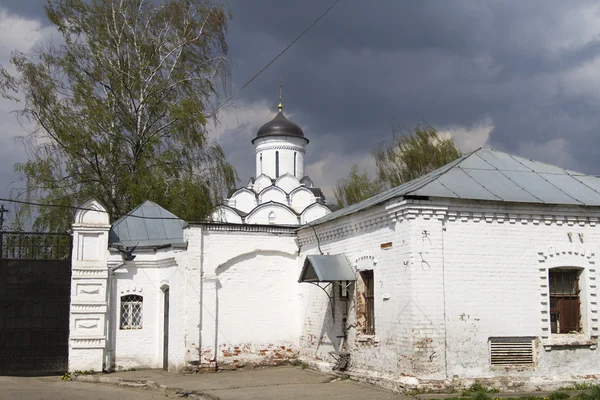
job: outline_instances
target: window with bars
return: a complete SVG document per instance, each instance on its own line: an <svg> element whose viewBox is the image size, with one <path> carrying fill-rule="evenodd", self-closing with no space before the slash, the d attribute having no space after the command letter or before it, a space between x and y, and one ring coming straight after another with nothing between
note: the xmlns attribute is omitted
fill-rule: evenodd
<svg viewBox="0 0 600 400"><path fill-rule="evenodd" d="M276 151L275 156L275 173L277 179L279 176L279 153L280 152Z"/></svg>
<svg viewBox="0 0 600 400"><path fill-rule="evenodd" d="M361 294L364 304L363 311L364 315L363 316L364 320L363 329L363 334L374 335L375 333L374 290L374 279L373 270L360 271L363 289Z"/></svg>
<svg viewBox="0 0 600 400"><path fill-rule="evenodd" d="M121 308L120 329L142 329L143 304L143 297L138 295L126 295L121 297Z"/></svg>
<svg viewBox="0 0 600 400"><path fill-rule="evenodd" d="M580 270L576 269L567 269L555 268L549 270L550 308L551 333L560 334L578 332L581 330L581 308L579 284Z"/></svg>

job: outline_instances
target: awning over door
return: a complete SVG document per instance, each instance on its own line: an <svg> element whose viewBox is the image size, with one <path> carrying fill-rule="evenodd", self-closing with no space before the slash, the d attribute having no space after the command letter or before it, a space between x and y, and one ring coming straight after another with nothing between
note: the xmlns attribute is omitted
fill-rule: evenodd
<svg viewBox="0 0 600 400"><path fill-rule="evenodd" d="M306 257L298 282L306 282L310 283L325 282L354 281L356 280L354 272L344 255L310 255Z"/></svg>

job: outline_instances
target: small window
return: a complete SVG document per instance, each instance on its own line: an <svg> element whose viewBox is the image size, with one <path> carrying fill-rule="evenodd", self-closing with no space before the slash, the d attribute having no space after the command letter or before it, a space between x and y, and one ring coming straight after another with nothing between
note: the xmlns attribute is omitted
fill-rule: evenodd
<svg viewBox="0 0 600 400"><path fill-rule="evenodd" d="M296 168L297 160L296 162L297 158L297 154L298 153L294 152L294 176L297 176Z"/></svg>
<svg viewBox="0 0 600 400"><path fill-rule="evenodd" d="M258 175L262 174L263 168L263 164L262 166L263 160L262 153L260 153L260 158L259 156L260 161L259 166L260 169L259 170L260 174Z"/></svg>
<svg viewBox="0 0 600 400"><path fill-rule="evenodd" d="M362 320L362 334L373 335L375 334L374 290L374 285L373 270L365 270L360 273L362 284L362 291L361 289L360 297L362 304L359 305L359 312L362 311L362 316L358 319Z"/></svg>
<svg viewBox="0 0 600 400"><path fill-rule="evenodd" d="M121 297L121 310L120 329L142 329L142 324L143 297L138 295L127 295Z"/></svg>
<svg viewBox="0 0 600 400"><path fill-rule="evenodd" d="M579 332L581 329L581 308L579 284L579 280L580 270L555 268L549 270L550 308L551 333L561 334Z"/></svg>
<svg viewBox="0 0 600 400"><path fill-rule="evenodd" d="M280 152L276 151L275 156L275 170L276 178L280 177L279 176L279 153Z"/></svg>
<svg viewBox="0 0 600 400"><path fill-rule="evenodd" d="M276 216L274 212L271 212L268 217L269 223L270 224L275 224L275 220Z"/></svg>

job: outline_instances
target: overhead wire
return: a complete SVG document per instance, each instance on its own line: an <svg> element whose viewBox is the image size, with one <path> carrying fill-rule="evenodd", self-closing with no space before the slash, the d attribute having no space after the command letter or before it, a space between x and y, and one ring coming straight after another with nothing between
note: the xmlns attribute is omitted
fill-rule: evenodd
<svg viewBox="0 0 600 400"><path fill-rule="evenodd" d="M240 93L259 76L293 45L328 13L341 0L336 0L322 13L288 45L276 56L271 60L260 70L253 76L236 92L215 108L215 113L227 104L236 96ZM47 204L13 199L0 198L0 201L28 205L44 207L69 208L77 210L101 212L108 213L108 211L69 205ZM128 217L146 219L169 220L180 220L180 218L174 217L154 217L134 215L129 214Z"/></svg>
<svg viewBox="0 0 600 400"><path fill-rule="evenodd" d="M270 61L259 71L246 82L238 91L233 94L222 103L214 109L215 114L223 107L229 103L234 97L238 95L263 72L271 65L292 46L305 34L325 16L340 0L336 0L321 14L303 31L287 46L276 56Z"/></svg>
<svg viewBox="0 0 600 400"><path fill-rule="evenodd" d="M75 210L88 211L92 211L102 213L109 213L105 210L100 210L93 208L89 208L78 206L55 204L49 204L27 201L11 199L4 198L0 198L0 202L5 202L21 204L35 206L43 207L66 208ZM144 216L129 214L124 214L128 217L144 219L157 220L181 220L181 218L175 217L158 217Z"/></svg>

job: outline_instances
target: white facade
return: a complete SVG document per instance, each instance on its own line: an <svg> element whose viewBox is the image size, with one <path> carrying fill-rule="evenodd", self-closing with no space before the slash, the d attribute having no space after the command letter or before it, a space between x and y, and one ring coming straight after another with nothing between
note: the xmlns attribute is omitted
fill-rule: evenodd
<svg viewBox="0 0 600 400"><path fill-rule="evenodd" d="M255 148L256 179L252 178L246 187L238 189L220 206L212 213L211 220L216 222L242 224L288 225L298 226L315 220L332 212L326 205L326 200L320 189L315 188L309 177L305 175L304 158L308 141L304 136L300 128L282 115L281 108L278 115L260 129L257 136L252 142Z"/></svg>
<svg viewBox="0 0 600 400"><path fill-rule="evenodd" d="M567 382L593 378L599 373L597 287L598 273L595 266L600 240L597 224L600 213L571 207L535 207L500 205L496 203L404 200L321 225L316 228L319 244L311 228L299 231L300 257L319 253L318 245L325 254L345 254L357 270L374 270L375 334L362 334L360 296L356 283L354 299L338 302L336 323L327 317L329 300L317 289L310 287L304 293L305 322L301 338L301 355L306 361L328 360L329 352L341 350L341 336L346 325L352 374L374 380L388 387L466 386L478 378L501 387L508 385L533 390L537 387L558 387ZM552 268L575 268L580 271L581 331L576 333L551 333L548 275ZM531 338L534 363L496 366L490 363L491 341L502 339Z"/></svg>
<svg viewBox="0 0 600 400"><path fill-rule="evenodd" d="M301 185L290 190L299 179L286 175L274 181L264 175L253 181L266 186L242 188L231 197L237 208L251 210L242 217L231 206L222 209L239 217L241 222L193 224L182 230L186 247L139 248L134 261L124 261L119 251L108 248L108 223L101 205L91 200L76 216L74 235L70 351L70 369L152 368L185 369L271 365L297 358L319 368L330 371L340 357L347 357L346 373L395 389L463 387L475 382L515 389L555 388L576 381L595 381L600 373L597 268L600 245L600 207L595 205L549 204L428 196L422 189L444 190L458 197L451 184L463 187L473 175L463 172L470 167L482 172L483 160L505 162L504 153L488 152L479 160L464 158L461 170L448 168L407 186L421 195L394 189L379 202L342 210L309 226L295 227L293 221L321 206L315 201L299 215L294 212L294 198L314 193ZM308 255L344 255L357 277L346 294L337 281L323 289L297 280ZM595 198L596 178L565 172L586 185L587 202L600 204L600 191ZM556 274L575 278L577 292L556 296ZM142 319L123 313L132 298L142 303ZM553 166L535 164L533 172L543 170L557 178ZM563 316L573 312L576 328L560 330L572 322ZM485 197L501 189L503 185L489 185ZM450 181L454 172L467 177L461 181ZM290 203L286 206L278 202L284 194ZM275 217L280 225L270 223L274 212L282 212ZM252 201L263 198L268 202L255 205Z"/></svg>
<svg viewBox="0 0 600 400"><path fill-rule="evenodd" d="M265 175L275 178L286 174L296 177L300 179L304 177L304 157L307 140L302 138L288 136L278 137L270 137L258 138L254 140L256 161L256 176Z"/></svg>

